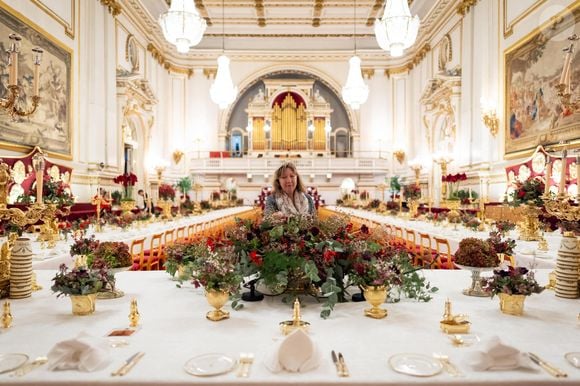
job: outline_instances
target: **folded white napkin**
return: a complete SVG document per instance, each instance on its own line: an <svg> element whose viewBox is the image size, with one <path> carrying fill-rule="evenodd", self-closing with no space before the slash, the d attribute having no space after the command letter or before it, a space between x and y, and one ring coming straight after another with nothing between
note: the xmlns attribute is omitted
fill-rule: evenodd
<svg viewBox="0 0 580 386"><path fill-rule="evenodd" d="M105 367L110 363L109 352L109 347L105 339L94 337L82 331L77 337L69 340L59 342L52 348L48 354L48 366L50 370L66 370L75 369L86 372L91 372Z"/></svg>
<svg viewBox="0 0 580 386"><path fill-rule="evenodd" d="M472 367L475 371L498 370L509 370L521 367L526 368L535 368L529 357L515 348L504 344L501 341L498 336L492 336L487 342L483 343L483 351L475 351L467 354L466 359L466 363Z"/></svg>
<svg viewBox="0 0 580 386"><path fill-rule="evenodd" d="M271 372L276 373L283 371L294 372L299 372L303 373L314 369L319 366L320 359L320 355L319 351L308 335L302 329L297 329L289 335L279 344L274 347L273 351L266 356L265 365Z"/></svg>

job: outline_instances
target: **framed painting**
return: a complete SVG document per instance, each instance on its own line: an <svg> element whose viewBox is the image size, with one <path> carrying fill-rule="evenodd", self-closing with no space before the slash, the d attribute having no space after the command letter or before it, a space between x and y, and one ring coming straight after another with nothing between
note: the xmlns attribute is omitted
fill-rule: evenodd
<svg viewBox="0 0 580 386"><path fill-rule="evenodd" d="M504 53L505 75L505 158L516 158L531 155L537 146L555 144L562 141L571 142L580 142L580 111L570 111L563 108L557 94L556 85L560 83L564 62L565 48L569 48L571 44L580 45L578 41L572 41L567 38L575 34L580 36L580 2L576 4L531 33ZM571 73L571 93L577 97L580 86L580 47L575 47L572 60Z"/></svg>
<svg viewBox="0 0 580 386"><path fill-rule="evenodd" d="M33 23L7 6L0 3L0 52L6 52L10 34L14 33L22 37L18 71L18 82L20 93L17 104L24 109L30 109L32 96L33 78L32 47L40 47L44 52L40 68L40 103L34 115L13 118L4 110L0 110L0 148L25 151L38 146L51 156L72 160L72 51L61 44ZM9 73L8 56L3 54L0 58L0 97L6 98Z"/></svg>

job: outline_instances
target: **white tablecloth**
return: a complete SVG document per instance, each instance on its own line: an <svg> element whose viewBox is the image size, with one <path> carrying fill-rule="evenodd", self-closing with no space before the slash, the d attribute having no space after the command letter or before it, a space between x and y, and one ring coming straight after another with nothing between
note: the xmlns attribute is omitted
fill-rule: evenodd
<svg viewBox="0 0 580 386"><path fill-rule="evenodd" d="M94 234L97 240L102 241L121 241L130 244L133 240L145 237L145 248L149 249L150 238L154 234L177 228L224 217L251 209L251 207L234 207L208 212L201 215L177 218L171 221L159 221L144 225L139 228L132 228L125 230L121 230L120 228L108 229L102 232L96 233L92 229L87 232L87 238ZM33 249L33 269L57 269L63 263L71 266L73 262L70 254L70 246L73 242L72 237L68 237L68 241L60 240L54 248L41 248L41 243L36 241L37 234L26 234L22 237L28 237L33 241L32 245Z"/></svg>
<svg viewBox="0 0 580 386"><path fill-rule="evenodd" d="M118 286L127 294L120 299L98 301L96 313L90 316L72 316L69 298L57 298L48 289L52 271L39 271L39 282L46 287L28 299L12 301L13 327L0 332L0 353L23 352L33 358L44 355L59 341L75 337L81 330L97 336L105 336L112 328L127 327L131 297L137 298L141 319L141 329L128 339L129 346L111 349L111 366L93 373L82 373L75 371L51 372L44 366L20 378L11 378L6 374L0 375L0 385L74 385L123 383L133 385L242 384L257 385L292 384L323 385L332 383L354 385L406 385L417 384L444 385L455 383L474 385L533 385L580 384L580 370L567 363L564 357L565 352L580 351L580 325L577 319L579 301L556 298L552 290L526 299L525 314L519 317L501 314L497 299L466 297L460 291L470 283L470 271L425 271L426 275L440 290L428 304L409 301L384 305L390 313L386 319L376 320L362 316L366 303L339 303L327 321L319 318L320 306L308 297L302 310L303 319L311 323L310 335L323 354L319 369L303 374L271 373L264 367L264 358L269 349L282 338L277 323L291 318L292 310L277 297L256 303L247 303L241 311L231 311L231 319L219 322L205 320L205 314L210 308L201 289L194 289L189 283L179 289L164 271L118 273ZM568 373L568 379L555 379L541 369L516 371L474 372L464 364L463 358L470 350L477 350L479 345L456 348L438 328L446 297L452 301L454 313L467 313L473 322L471 332L484 339L497 334L503 341L523 351L533 352ZM225 353L236 359L241 351L255 354L255 361L248 379L237 378L234 372L210 378L197 378L186 373L182 368L188 359L204 353ZM454 378L445 373L429 378L416 378L394 372L387 363L389 357L397 353L419 353L431 356L435 352L447 354L466 376L462 378ZM128 375L122 378L112 378L109 374L139 350L147 354ZM351 371L351 378L338 378L330 356L331 349L342 352ZM548 270L538 272L538 280L545 284Z"/></svg>
<svg viewBox="0 0 580 386"><path fill-rule="evenodd" d="M463 238L472 237L486 239L489 237L489 231L473 231L459 225L457 231L450 226L435 225L429 222L416 220L411 221L404 218L379 214L375 212L345 207L326 207L329 209L371 220L384 224L388 224L410 229L448 240L453 254L458 248L459 243ZM557 232L544 235L548 244L548 251L538 251L538 241L526 241L518 240L518 236L517 231L511 231L508 236L516 241L517 246L514 251L517 265L533 268L546 268L555 269L558 249L559 249L562 236ZM434 242L431 248L435 248Z"/></svg>

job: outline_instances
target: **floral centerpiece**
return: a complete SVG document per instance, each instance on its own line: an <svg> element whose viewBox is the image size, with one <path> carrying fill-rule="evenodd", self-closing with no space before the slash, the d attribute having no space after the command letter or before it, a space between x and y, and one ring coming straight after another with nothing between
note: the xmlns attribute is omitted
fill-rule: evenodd
<svg viewBox="0 0 580 386"><path fill-rule="evenodd" d="M497 267L499 263L496 253L488 242L477 238L465 238L459 243L459 247L455 254L455 260L456 264L470 267L485 268Z"/></svg>
<svg viewBox="0 0 580 386"><path fill-rule="evenodd" d="M260 223L242 222L228 232L227 238L241 257L241 269L244 276L258 275L260 281L274 293L287 292L293 297L298 293L326 296L321 313L322 318L327 318L337 302L344 301L348 286L355 284L350 277L358 277L361 284L363 279L372 281L379 280L378 276L371 279L370 272L380 272L381 278L392 286L410 288L415 285L414 290L401 290L406 294L421 300L429 300L429 296L424 296L425 286L411 266L410 260L406 254L402 255L383 245L385 237L378 232L371 233L366 225L355 231L345 216L334 216L321 220L298 216L291 217L271 216ZM355 263L359 267L359 271L355 271ZM369 262L378 266L368 266ZM362 270L363 265L369 269Z"/></svg>
<svg viewBox="0 0 580 386"><path fill-rule="evenodd" d="M493 231L489 233L490 237L486 240L487 242L497 254L503 254L513 256L514 252L514 248L516 247L516 241L510 238L503 238L501 233L498 231Z"/></svg>
<svg viewBox="0 0 580 386"><path fill-rule="evenodd" d="M442 182L447 183L448 187L449 187L448 192L448 199L453 200L459 200L459 197L457 197L456 192L458 190L459 182L467 180L467 177L465 173L459 173L455 174L449 174L445 176L442 176Z"/></svg>
<svg viewBox="0 0 580 386"><path fill-rule="evenodd" d="M132 258L127 244L123 242L106 242L100 242L98 245L87 258L87 266L94 268L104 266L110 269L130 268L132 264Z"/></svg>
<svg viewBox="0 0 580 386"><path fill-rule="evenodd" d="M494 270L493 276L485 280L484 290L490 293L492 297L497 294L500 298L500 307L501 311L508 314L517 315L523 314L524 302L525 297L536 293L540 293L545 289L535 281L534 272L524 267L511 267L501 270Z"/></svg>
<svg viewBox="0 0 580 386"><path fill-rule="evenodd" d="M46 173L43 178L43 188L42 193L43 203L48 204L54 204L58 207L71 207L74 203L74 197L71 192L69 185L60 180L56 180ZM30 187L30 189L24 194L19 196L16 200L17 203L30 204L36 200L36 181Z"/></svg>
<svg viewBox="0 0 580 386"><path fill-rule="evenodd" d="M52 280L55 283L50 287L53 292L57 293L57 297L63 296L84 295L92 294L98 292L103 286L103 284L108 282L113 277L107 271L106 269L94 270L84 267L73 268L70 272L65 264L61 264L57 273Z"/></svg>
<svg viewBox="0 0 580 386"><path fill-rule="evenodd" d="M164 200L173 201L175 198L176 192L174 188L171 185L167 184L161 184L159 187L159 195L160 199Z"/></svg>
<svg viewBox="0 0 580 386"><path fill-rule="evenodd" d="M165 268L168 273L173 277L180 269L186 272L180 272L178 279L181 280L185 278L185 276L191 276L193 270L193 266L198 256L204 256L207 251L207 243L201 243L197 244L186 241L178 241L164 248L166 257Z"/></svg>
<svg viewBox="0 0 580 386"><path fill-rule="evenodd" d="M472 282L469 288L463 289L463 294L470 296L484 297L490 295L482 289L480 276L481 271L499 266L499 258L489 243L483 240L475 238L465 238L460 242L458 250L455 253L455 263L461 267L471 271Z"/></svg>
<svg viewBox="0 0 580 386"><path fill-rule="evenodd" d="M419 200L421 197L421 189L419 185L414 184L411 184L404 186L404 194L403 192L404 197L407 201L412 200Z"/></svg>
<svg viewBox="0 0 580 386"><path fill-rule="evenodd" d="M130 173L125 173L114 178L112 182L119 184L123 186L123 196L121 201L126 201L133 200L133 196L132 191L133 187L137 182L137 176L132 172Z"/></svg>
<svg viewBox="0 0 580 386"><path fill-rule="evenodd" d="M70 248L70 256L86 255L92 255L99 245L100 242L96 239L94 235L88 238L80 236L74 235L74 241Z"/></svg>
<svg viewBox="0 0 580 386"><path fill-rule="evenodd" d="M508 220L499 220L494 223L494 226L497 230L502 236L506 234L512 230L515 229L515 223L512 222Z"/></svg>
<svg viewBox="0 0 580 386"><path fill-rule="evenodd" d="M512 206L519 206L523 204L532 205L539 207L543 205L543 200L542 198L545 186L543 181L537 178L528 178L525 182L515 181L514 191L510 193L511 200L508 200L508 204Z"/></svg>

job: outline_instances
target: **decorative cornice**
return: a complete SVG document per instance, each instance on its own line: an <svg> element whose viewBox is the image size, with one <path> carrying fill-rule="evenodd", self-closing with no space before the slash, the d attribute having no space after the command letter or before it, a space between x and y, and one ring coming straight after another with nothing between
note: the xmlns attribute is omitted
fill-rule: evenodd
<svg viewBox="0 0 580 386"><path fill-rule="evenodd" d="M411 59L411 60L400 66L386 69L384 74L388 77L394 74L408 72L418 65L425 57L431 49L430 43L425 43L422 47L417 50L415 54Z"/></svg>
<svg viewBox="0 0 580 386"><path fill-rule="evenodd" d="M194 74L194 70L191 68L177 66L171 63L165 58L161 52L156 46L151 43L147 44L147 51L151 53L152 57L165 69L170 72L187 75L189 79Z"/></svg>
<svg viewBox="0 0 580 386"><path fill-rule="evenodd" d="M373 68L362 68L361 72L362 72L363 77L367 79L371 79L374 75L375 73L375 69Z"/></svg>
<svg viewBox="0 0 580 386"><path fill-rule="evenodd" d="M460 4L458 4L456 8L456 12L462 16L465 16L469 11L471 7L475 6L478 1L479 0L461 0Z"/></svg>
<svg viewBox="0 0 580 386"><path fill-rule="evenodd" d="M194 0L195 5L200 14L205 20L207 24L207 26L211 26L214 24L213 23L203 3L203 0Z"/></svg>
<svg viewBox="0 0 580 386"><path fill-rule="evenodd" d="M367 20L366 25L366 26L370 27L373 26L375 21L378 17L378 15L383 6L384 6L385 0L375 0L375 2Z"/></svg>
<svg viewBox="0 0 580 386"><path fill-rule="evenodd" d="M100 0L100 1L102 5L107 7L109 12L110 13L115 17L121 13L122 9L121 5L116 1L118 0Z"/></svg>

